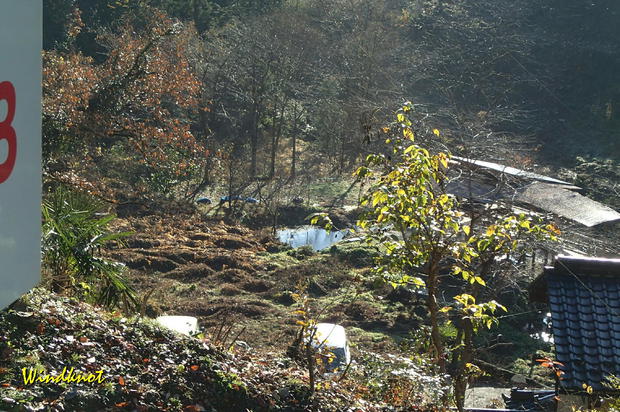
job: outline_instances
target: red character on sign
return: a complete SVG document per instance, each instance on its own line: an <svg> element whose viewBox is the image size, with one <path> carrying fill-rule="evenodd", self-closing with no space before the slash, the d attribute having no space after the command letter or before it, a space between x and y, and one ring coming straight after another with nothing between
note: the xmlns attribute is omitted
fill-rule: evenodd
<svg viewBox="0 0 620 412"><path fill-rule="evenodd" d="M15 113L15 101L16 99L15 90L11 82L6 81L0 83L0 100L6 100L8 105L8 109L6 117L0 124L0 140L6 139L8 144L8 154L4 163L0 164L0 184L7 180L11 174L15 165L17 145L15 129L11 126Z"/></svg>

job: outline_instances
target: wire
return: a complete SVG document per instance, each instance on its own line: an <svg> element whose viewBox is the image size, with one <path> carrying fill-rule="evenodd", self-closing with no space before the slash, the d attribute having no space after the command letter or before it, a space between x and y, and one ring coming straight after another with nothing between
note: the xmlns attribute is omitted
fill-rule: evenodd
<svg viewBox="0 0 620 412"><path fill-rule="evenodd" d="M583 282L581 278L577 275L563 262L559 259L556 259L556 262L563 266L566 271L571 275L589 292L591 296L603 303L603 305L607 308L609 312L616 315L616 316L620 316L620 313L615 310L609 306L606 300L598 296L595 291L591 289L588 285Z"/></svg>
<svg viewBox="0 0 620 412"><path fill-rule="evenodd" d="M542 311L540 310L532 310L530 311L522 312L518 313L505 315L497 317L496 319L501 319L506 318L519 316L532 313L542 313Z"/></svg>

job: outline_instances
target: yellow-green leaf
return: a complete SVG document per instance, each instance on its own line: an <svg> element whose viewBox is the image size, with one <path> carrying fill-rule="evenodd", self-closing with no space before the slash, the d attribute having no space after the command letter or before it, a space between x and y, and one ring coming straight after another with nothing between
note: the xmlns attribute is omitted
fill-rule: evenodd
<svg viewBox="0 0 620 412"><path fill-rule="evenodd" d="M408 128L403 129L403 136L408 139L411 140L415 139L414 138L414 135L412 129L407 127Z"/></svg>
<svg viewBox="0 0 620 412"><path fill-rule="evenodd" d="M443 167L446 168L448 167L448 160L447 156L444 153L440 153L438 156L440 162Z"/></svg>

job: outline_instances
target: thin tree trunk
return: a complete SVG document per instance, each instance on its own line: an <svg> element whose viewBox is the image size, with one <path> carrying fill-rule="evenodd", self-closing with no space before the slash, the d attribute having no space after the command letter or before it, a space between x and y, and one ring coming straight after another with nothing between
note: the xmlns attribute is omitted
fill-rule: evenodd
<svg viewBox="0 0 620 412"><path fill-rule="evenodd" d="M341 142L340 155L338 171L339 175L344 171L345 155L345 139L344 135L341 135Z"/></svg>
<svg viewBox="0 0 620 412"><path fill-rule="evenodd" d="M306 345L306 358L308 366L310 393L314 395L315 389L315 353L314 349L311 344L312 340L310 340Z"/></svg>
<svg viewBox="0 0 620 412"><path fill-rule="evenodd" d="M250 133L251 155L250 176L253 180L256 176L257 168L257 157L258 135L258 117L259 117L257 105L255 102L253 105L253 110L251 122Z"/></svg>
<svg viewBox="0 0 620 412"><path fill-rule="evenodd" d="M297 142L297 124L298 120L297 115L297 106L295 106L294 113L294 122L292 132L292 140L291 167L291 171L290 175L291 179L294 179L296 175L296 154L297 148L296 150Z"/></svg>
<svg viewBox="0 0 620 412"><path fill-rule="evenodd" d="M439 328L439 309L436 298L438 285L437 265L432 257L428 267L427 278L427 285L428 293L427 306L429 311L431 326L431 340L436 353L436 359L441 373L444 373L446 369L444 354L444 349Z"/></svg>
<svg viewBox="0 0 620 412"><path fill-rule="evenodd" d="M281 137L284 120L284 110L286 106L287 102L286 99L282 104L279 119L276 114L278 113L274 112L272 119L274 126L274 131L272 139L271 157L270 174L270 179L273 179L275 175L275 169L276 163L277 151ZM278 119L278 123L277 127L275 127L276 119Z"/></svg>
<svg viewBox="0 0 620 412"><path fill-rule="evenodd" d="M454 390L456 405L459 412L463 412L468 379L467 374L467 365L473 362L474 354L474 349L473 342L474 328L470 319L462 319L459 333L462 337L462 346L457 352L459 357L455 374ZM485 260L480 267L480 275L483 279L487 278L492 265L493 260ZM468 292L477 302L479 293L479 285L476 283L469 288Z"/></svg>
<svg viewBox="0 0 620 412"><path fill-rule="evenodd" d="M473 325L469 319L462 319L463 341L463 345L460 351L460 360L458 365L457 374L455 378L454 390L456 405L459 412L463 412L464 410L465 397L467 386L468 377L467 376L467 365L473 362Z"/></svg>
<svg viewBox="0 0 620 412"><path fill-rule="evenodd" d="M277 151L277 139L278 141L277 133L278 135L277 129L275 125L277 112L275 109L272 115L272 122L273 126L272 133L271 152L270 161L270 166L269 179L273 179L275 175L275 167Z"/></svg>

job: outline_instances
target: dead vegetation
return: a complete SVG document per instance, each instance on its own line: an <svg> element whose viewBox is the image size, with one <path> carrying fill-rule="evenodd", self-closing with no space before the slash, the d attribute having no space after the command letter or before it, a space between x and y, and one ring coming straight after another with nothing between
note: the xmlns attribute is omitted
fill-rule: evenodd
<svg viewBox="0 0 620 412"><path fill-rule="evenodd" d="M284 247L263 231L206 219L198 213L174 214L166 216L160 214L119 218L114 222L115 230L134 231L124 247L108 251L110 257L127 265L131 282L145 301L143 312L152 317L165 314L197 316L201 326L209 334L222 335L218 328L223 319L234 320L234 330L243 330L236 339L247 343L256 351L285 350L294 337L295 319L291 312L294 301L291 296L300 282L307 281L309 294L316 300L318 305L328 307L322 313L322 320L337 322L355 329L351 338L370 347L396 346L387 339L389 334L405 335L409 327L417 321L398 313L404 305L392 299L389 289L380 283L362 279L368 265L372 263L372 254L360 247L340 247L326 253L304 253ZM228 339L236 335L231 330Z"/></svg>

